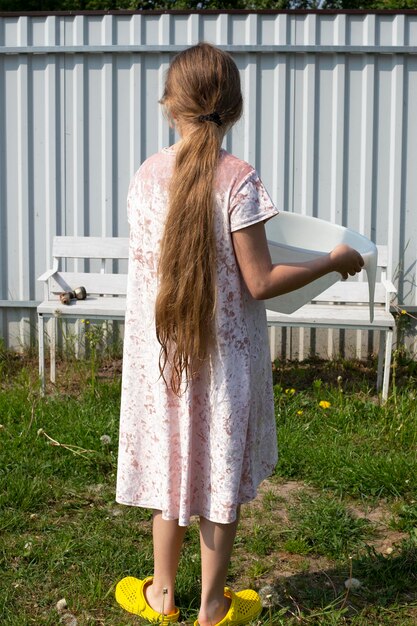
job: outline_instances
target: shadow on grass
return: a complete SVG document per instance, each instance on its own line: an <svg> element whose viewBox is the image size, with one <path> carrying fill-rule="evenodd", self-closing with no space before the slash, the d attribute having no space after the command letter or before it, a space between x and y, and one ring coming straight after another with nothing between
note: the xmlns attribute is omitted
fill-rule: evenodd
<svg viewBox="0 0 417 626"><path fill-rule="evenodd" d="M353 558L350 563L319 571L298 573L285 578L279 577L272 582L271 598L275 598L276 608L286 609L286 616L290 623L367 624L397 624L403 626L417 623L417 535L404 540L394 553L385 556L369 548L362 556ZM347 589L344 582L351 578L354 579L352 587Z"/></svg>

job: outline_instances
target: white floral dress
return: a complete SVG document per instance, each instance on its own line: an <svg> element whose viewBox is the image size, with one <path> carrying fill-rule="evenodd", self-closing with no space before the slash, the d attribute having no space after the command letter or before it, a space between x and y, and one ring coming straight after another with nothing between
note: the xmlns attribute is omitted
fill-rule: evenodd
<svg viewBox="0 0 417 626"><path fill-rule="evenodd" d="M215 188L215 227L217 246L217 293L216 340L205 363L182 396L176 397L160 377L159 364L160 346L155 336L154 310L157 287L158 254L167 208L168 185L174 164L176 150L168 148L146 160L132 179L128 196L128 215L130 226L130 252L124 346L120 432L116 499L119 503L161 510L164 519L177 519L180 525L189 525L191 515L201 515L214 522L229 523L236 519L237 506L255 497L259 483L272 473L277 460L277 451L270 358L268 344L265 305L251 297L241 277L234 253L231 232L270 218L278 213L256 172L249 164L221 150Z"/></svg>

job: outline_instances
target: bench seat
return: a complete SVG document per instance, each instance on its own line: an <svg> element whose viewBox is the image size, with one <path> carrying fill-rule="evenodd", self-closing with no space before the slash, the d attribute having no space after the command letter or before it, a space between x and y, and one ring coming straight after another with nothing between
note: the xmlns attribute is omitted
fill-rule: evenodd
<svg viewBox="0 0 417 626"><path fill-rule="evenodd" d="M42 302L37 308L38 314L59 317L88 318L124 319L126 307L126 297L89 296L87 300L81 301L72 300L68 305L63 305L59 300L55 301L51 300Z"/></svg>
<svg viewBox="0 0 417 626"><path fill-rule="evenodd" d="M383 309L375 308L374 315L374 319L371 326L369 320L369 309L368 305L358 306L333 304L329 306L310 304L305 306L290 315L286 315L278 313L272 311L268 311L268 322L271 324L278 323L282 325L305 327L323 327L352 328L360 330L372 330L389 329L393 330L395 326L395 321L393 315Z"/></svg>

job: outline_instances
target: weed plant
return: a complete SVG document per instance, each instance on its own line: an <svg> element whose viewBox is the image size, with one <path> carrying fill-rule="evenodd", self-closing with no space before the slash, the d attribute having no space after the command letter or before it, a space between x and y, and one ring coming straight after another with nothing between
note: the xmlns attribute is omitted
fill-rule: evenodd
<svg viewBox="0 0 417 626"><path fill-rule="evenodd" d="M315 367L316 382L293 375L290 387L277 383L275 391L280 457L275 476L266 483L257 499L243 509L228 581L234 589L249 585L263 592L265 607L259 625L334 624L405 626L417 623L416 446L417 419L414 385L399 387L386 405L381 405L366 384L354 391L346 389L343 380L325 380ZM120 369L114 369L96 352L93 381L90 362L58 362L58 385L41 398L36 373L36 362L6 354L1 357L2 377L0 384L0 568L0 622L6 626L54 625L65 623L55 607L58 600L65 598L78 626L97 624L116 626L141 623L114 603L114 584L125 575L144 576L152 574L151 512L119 505L114 502L120 393ZM191 623L197 616L200 583L199 528L193 523L187 533L177 581L177 602L184 620ZM359 586L346 589L345 580L358 578ZM367 514L380 509L384 512L377 518Z"/></svg>

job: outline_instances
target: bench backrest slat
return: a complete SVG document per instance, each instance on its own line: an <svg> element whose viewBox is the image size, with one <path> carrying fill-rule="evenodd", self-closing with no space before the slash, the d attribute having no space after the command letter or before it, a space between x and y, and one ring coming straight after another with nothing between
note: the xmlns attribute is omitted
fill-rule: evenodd
<svg viewBox="0 0 417 626"><path fill-rule="evenodd" d="M63 236L55 236L53 242L53 256L57 259L101 259L100 273L74 272L60 272L56 280L51 280L50 288L52 293L59 293L74 287L83 285L89 294L103 294L126 295L126 274L104 273L106 265L105 260L127 259L129 254L129 237L95 237L83 236L79 237ZM346 282L338 282L314 299L315 303L336 302L366 304L370 302L367 281L356 281L350 280ZM378 246L378 267L386 269L388 259L387 246ZM375 291L375 304L385 304L386 298L386 291L381 283L377 283Z"/></svg>
<svg viewBox="0 0 417 626"><path fill-rule="evenodd" d="M53 240L52 256L56 258L104 259L127 259L129 250L129 239L126 237L78 237L56 236Z"/></svg>

